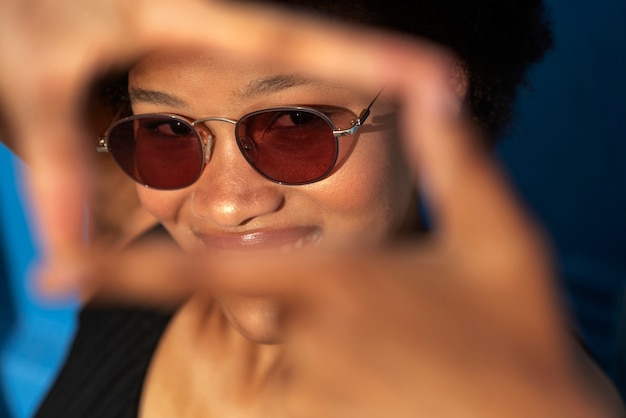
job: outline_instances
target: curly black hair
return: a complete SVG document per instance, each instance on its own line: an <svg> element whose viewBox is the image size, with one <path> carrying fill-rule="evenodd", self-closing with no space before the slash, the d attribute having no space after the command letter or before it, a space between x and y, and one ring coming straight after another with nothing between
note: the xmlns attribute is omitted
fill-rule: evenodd
<svg viewBox="0 0 626 418"><path fill-rule="evenodd" d="M476 121L482 125L494 140L502 136L511 122L515 100L520 86L524 84L527 72L531 65L539 61L552 46L553 40L545 5L542 0L414 0L408 4L403 0L263 0L262 2L287 7L292 10L312 12L352 23L364 24L426 38L452 50L464 61L470 80L468 99L469 106ZM106 85L105 92L108 102L117 101L125 94L127 80L123 79Z"/></svg>
<svg viewBox="0 0 626 418"><path fill-rule="evenodd" d="M529 67L540 60L553 44L552 34L545 6L543 0L415 0L411 1L397 0L265 0L272 3L331 16L351 22L368 24L428 39L453 50L465 63L470 79L469 104L474 117L486 128L493 138L501 137L510 122L518 89L524 82Z"/></svg>

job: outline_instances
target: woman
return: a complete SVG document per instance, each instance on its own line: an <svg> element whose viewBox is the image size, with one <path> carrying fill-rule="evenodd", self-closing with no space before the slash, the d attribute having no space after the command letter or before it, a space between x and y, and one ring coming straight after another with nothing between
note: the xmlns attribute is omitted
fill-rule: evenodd
<svg viewBox="0 0 626 418"><path fill-rule="evenodd" d="M457 231L464 247L483 244L467 216L478 215L475 195L456 189L454 205L450 201L449 176L437 173L436 163L461 155L457 145L437 144L451 154L435 156L424 147L401 146L394 136L398 133L437 142L473 136L453 122L466 113L494 137L504 129L516 89L528 65L539 58L550 43L540 3L503 6L496 2L486 8L438 2L414 8L415 15L394 12L390 4L342 4L338 11L329 1L328 10L335 16L351 17L356 9L359 22L386 25L418 34L453 49L454 56L430 44L419 43L421 88L395 102L400 82L357 89L343 82L331 82L270 63L252 63L215 50L208 53L197 49L156 51L142 57L128 73L128 96L134 116L115 121L99 143L139 185L137 189L142 206L155 217L180 248L189 253L209 257L217 254L227 259L210 279L203 277L195 292L171 315L150 311L88 307L83 311L79 333L64 369L38 416L263 416L296 410L317 416L320 411L296 396L283 383L296 383L306 398L320 389L288 378L289 362L281 343L290 312L274 290L249 280L250 273L232 265L253 259L282 257L281 267L288 280L308 272L284 258L303 260L300 256L310 252L355 257L349 250L373 250L420 229L414 165L419 160L427 195L443 232ZM429 304L418 293L402 303L401 291L414 285L405 279L415 274L414 258L392 259L375 264L381 274L352 266L348 276L331 261L321 266L319 287L304 284L305 291L345 301L345 290L356 291L367 308L383 308L365 326L396 331L396 337L417 324L393 322L404 317L392 305ZM502 263L514 276L516 266L524 267L526 273L541 279L549 268L535 248L539 243L503 193L488 194L499 182L478 168L473 175L476 187L488 190L479 197L496 202L505 214L498 225L479 224L479 230L495 232L499 228L517 236L516 254L532 254L530 267L520 265L521 258L494 257L493 252L484 260L453 255L458 268L500 272ZM414 386L417 369L401 385L397 397L384 392L382 398L358 402L339 396L331 406L334 414L347 402L350 416L373 405L372 417L396 407L408 416L419 409L406 409L420 385L436 384L438 373ZM397 347L390 351L365 349L364 359L385 365L381 368L411 367L411 354L394 363ZM458 301L454 292L442 298L444 311L467 303L480 318L483 295L469 293ZM338 346L331 357L317 357L322 374L307 372L326 385L346 346ZM381 386L367 387L352 376L349 395L378 394ZM537 316L549 324L534 336L560 335L559 322ZM583 359L580 364L592 383L604 386L603 378ZM497 330L509 338L529 325L523 321ZM484 344L480 326L463 336L469 344ZM490 413L498 417L511 404L493 398ZM550 359L568 370L569 359L559 360L557 348L537 364ZM508 388L520 401L531 395L514 384ZM541 410L525 404L517 405L522 417ZM560 383L565 376L577 382L576 372L551 375ZM538 313L554 313L540 299ZM345 287L335 293L329 276ZM583 399L580 411L586 417L590 403ZM330 315L341 324L346 311ZM478 392L469 396L470 404L486 394ZM368 278L366 290L359 283L360 275ZM436 267L434 276L452 274ZM458 211L458 202L467 203L467 211ZM256 278L267 276L267 271L255 270ZM358 326L341 329L364 333ZM386 277L387 267L397 274ZM413 117L422 123L408 124ZM429 406L419 405L427 415ZM385 285L391 279L401 284Z"/></svg>

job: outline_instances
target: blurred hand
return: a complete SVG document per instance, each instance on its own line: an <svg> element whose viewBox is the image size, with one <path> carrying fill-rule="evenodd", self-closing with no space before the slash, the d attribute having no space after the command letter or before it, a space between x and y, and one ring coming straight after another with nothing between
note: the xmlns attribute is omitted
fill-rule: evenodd
<svg viewBox="0 0 626 418"><path fill-rule="evenodd" d="M239 411L240 416L312 417L516 417L612 417L624 414L619 401L606 381L589 379L587 364L575 352L553 288L554 278L548 250L540 231L524 213L504 181L496 165L479 146L479 133L468 124L441 114L428 113L423 106L416 107L405 97L403 112L414 117L405 119L406 141L417 171L426 180L427 200L432 203L436 234L430 241L403 245L388 252L307 258L290 255L290 260L256 260L246 264L214 263L212 273L226 275L232 281L260 283L284 296L289 309L286 315L286 342L262 376L249 372L259 370L265 348L245 343L229 346L228 352L241 353L240 344L258 355L247 354L232 363L238 366L217 373L216 391L223 387L236 388L223 399L236 400L222 409Z"/></svg>
<svg viewBox="0 0 626 418"><path fill-rule="evenodd" d="M284 400L285 416L434 417L585 417L618 416L624 411L604 409L594 397L607 387L585 387L580 358L575 355L553 289L554 278L548 252L539 230L523 213L493 162L477 146L476 132L462 123L449 123L435 117L410 119L405 132L413 132L414 161L426 183L428 197L433 207L437 234L430 242L406 246L384 254L372 254L319 264L303 277L302 266L290 272L306 285L298 285L290 315L287 354L277 369L275 398ZM424 113L408 105L403 111L417 116ZM278 274L270 269L260 280L270 280Z"/></svg>
<svg viewBox="0 0 626 418"><path fill-rule="evenodd" d="M235 263L223 259L213 260L197 278L205 282L204 274L225 276L230 284L283 297L285 305L285 343L277 347L253 344L219 320L212 320L211 341L199 344L213 361L198 364L201 392L212 394L208 416L270 417L417 417L615 417L623 415L622 404L609 384L576 352L560 312L549 253L539 228L526 216L505 182L497 166L479 146L479 132L446 106L428 109L420 102L403 95L404 123L405 140L416 171L422 177L435 222L435 235L427 241L406 244L384 252L328 254L291 254L285 257L255 259L249 255ZM144 416L159 417L153 394L149 386L144 399ZM177 334L168 344L191 346L195 342ZM192 275L196 267L185 266L177 274ZM158 376L162 372L156 365L151 372ZM408 80L405 92L413 87ZM177 321L186 320L182 313Z"/></svg>

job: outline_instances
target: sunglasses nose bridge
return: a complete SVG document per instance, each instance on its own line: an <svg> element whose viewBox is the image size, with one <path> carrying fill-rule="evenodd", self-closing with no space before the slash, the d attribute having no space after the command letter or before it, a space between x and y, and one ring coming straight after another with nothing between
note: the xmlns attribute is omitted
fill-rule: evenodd
<svg viewBox="0 0 626 418"><path fill-rule="evenodd" d="M220 117L207 117L209 118L204 118L196 120L192 122L192 126L196 127L194 126L201 124L205 125L208 122L212 122L212 121L228 123L233 125L237 125L237 121L232 119Z"/></svg>
<svg viewBox="0 0 626 418"><path fill-rule="evenodd" d="M205 164L209 162L211 157L214 145L214 135L211 129L207 126L206 122L222 122L231 124L236 126L237 121L232 119L220 117L209 117L196 120L192 122L192 126L198 131L203 142L204 150L204 162Z"/></svg>
<svg viewBox="0 0 626 418"><path fill-rule="evenodd" d="M214 143L214 136L212 132L208 129L202 125L194 127L201 141L203 152L203 164L207 164L210 160L212 155Z"/></svg>

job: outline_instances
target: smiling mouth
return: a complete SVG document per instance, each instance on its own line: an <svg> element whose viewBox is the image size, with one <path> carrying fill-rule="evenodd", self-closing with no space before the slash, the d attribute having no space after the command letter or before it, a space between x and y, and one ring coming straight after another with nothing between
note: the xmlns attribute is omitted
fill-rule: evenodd
<svg viewBox="0 0 626 418"><path fill-rule="evenodd" d="M236 234L230 233L226 234L222 233L204 233L196 232L195 234L206 249L207 248L222 253L235 253L252 251L259 252L287 253L298 250L315 246L319 243L321 236L321 230L316 227L294 227L290 228L271 230L260 229Z"/></svg>

